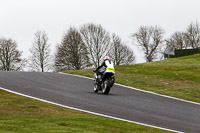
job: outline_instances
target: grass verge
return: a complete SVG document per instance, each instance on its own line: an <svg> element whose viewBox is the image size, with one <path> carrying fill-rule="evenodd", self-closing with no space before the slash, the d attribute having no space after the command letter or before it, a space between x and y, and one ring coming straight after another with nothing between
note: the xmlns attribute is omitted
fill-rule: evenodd
<svg viewBox="0 0 200 133"><path fill-rule="evenodd" d="M157 129L130 123L112 119L102 117L65 108L43 102L13 94L2 90L0 90L0 133L139 133L163 133L167 131Z"/></svg>
<svg viewBox="0 0 200 133"><path fill-rule="evenodd" d="M150 91L157 93L175 97L200 103L200 54L196 54L196 55L182 57L180 58L176 58L155 62L139 64L131 65L116 66L116 73L115 77L117 83L137 88ZM86 76L91 77L93 77L92 68L87 70L65 71L62 72L67 73L68 73Z"/></svg>

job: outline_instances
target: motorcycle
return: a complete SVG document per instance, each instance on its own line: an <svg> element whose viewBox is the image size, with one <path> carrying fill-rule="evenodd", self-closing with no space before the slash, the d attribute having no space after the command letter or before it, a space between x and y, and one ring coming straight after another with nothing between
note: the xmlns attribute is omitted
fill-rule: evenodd
<svg viewBox="0 0 200 133"><path fill-rule="evenodd" d="M105 73L105 75L104 73L105 71L100 69L98 72L95 72L94 70L94 92L97 93L98 91L102 91L104 95L105 94L107 95L110 91L111 87L113 86L115 81L114 74L115 73ZM102 79L102 78L103 74L104 76L104 79Z"/></svg>

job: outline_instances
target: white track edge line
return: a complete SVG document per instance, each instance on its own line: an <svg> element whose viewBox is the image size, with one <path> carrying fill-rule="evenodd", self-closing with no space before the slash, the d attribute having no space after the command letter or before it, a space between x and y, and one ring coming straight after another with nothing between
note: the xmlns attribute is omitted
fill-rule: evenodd
<svg viewBox="0 0 200 133"><path fill-rule="evenodd" d="M46 100L31 96L17 92L7 89L0 87L0 90L2 90L18 95L30 98L41 101L47 103L55 105L66 108L74 110L83 112L99 116L107 118L115 119L116 120L120 120L126 122L132 123L134 124L138 124L144 126L155 128L167 131L178 133L183 133L185 132L169 129L165 128L151 125L138 122L134 121L132 121L120 118L115 117L102 114L93 112L91 111L89 111L81 109L68 106L60 104Z"/></svg>
<svg viewBox="0 0 200 133"><path fill-rule="evenodd" d="M174 97L160 94L153 92L148 91L139 89L132 87L120 84L116 83L114 84L116 85L127 88L135 90L142 92L143 92L155 95L168 98L180 101L189 103L193 104L200 105L200 103L195 102L182 99L181 99ZM59 72L61 74L74 76L84 78L93 80L93 78L85 77L87 76L82 76L74 74L71 74Z"/></svg>

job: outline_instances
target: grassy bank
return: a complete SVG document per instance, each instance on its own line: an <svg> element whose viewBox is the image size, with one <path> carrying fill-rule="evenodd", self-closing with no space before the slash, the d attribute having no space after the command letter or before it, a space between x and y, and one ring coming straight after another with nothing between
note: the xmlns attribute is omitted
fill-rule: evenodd
<svg viewBox="0 0 200 133"><path fill-rule="evenodd" d="M198 55L187 56L179 58L169 59L162 61L147 63L131 65L116 66L116 82L121 84L130 86L145 90L146 90L158 93L175 97L192 101L199 102L200 102L200 54L196 54ZM69 73L81 75L91 77L93 77L93 74L91 68L90 70L68 71L64 71L65 73Z"/></svg>
<svg viewBox="0 0 200 133"><path fill-rule="evenodd" d="M0 90L0 133L138 133L136 132L143 133L155 133L166 132L161 130L147 127L116 120L110 119L89 114L64 108L46 103L38 101L33 99L27 98L6 92L7 91Z"/></svg>

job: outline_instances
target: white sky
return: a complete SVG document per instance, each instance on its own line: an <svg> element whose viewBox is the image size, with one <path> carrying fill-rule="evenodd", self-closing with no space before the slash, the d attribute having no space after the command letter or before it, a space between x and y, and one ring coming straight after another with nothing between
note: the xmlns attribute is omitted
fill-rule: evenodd
<svg viewBox="0 0 200 133"><path fill-rule="evenodd" d="M47 32L51 46L52 51L56 50L55 49L55 45L60 42L63 35L67 30L70 26L74 26L78 28L83 24L92 22L96 24L100 24L111 33L115 33L119 35L125 42L131 43L130 35L136 32L141 25L158 25L162 27L166 32L165 37L169 37L173 32L185 30L187 26L192 21L200 20L200 0L0 0L0 37L11 38L17 41L19 50L23 50L23 56L28 58L29 54L29 49L31 48L34 34L37 30L44 30ZM140 52L135 48L133 49L136 54L138 63L144 61Z"/></svg>

